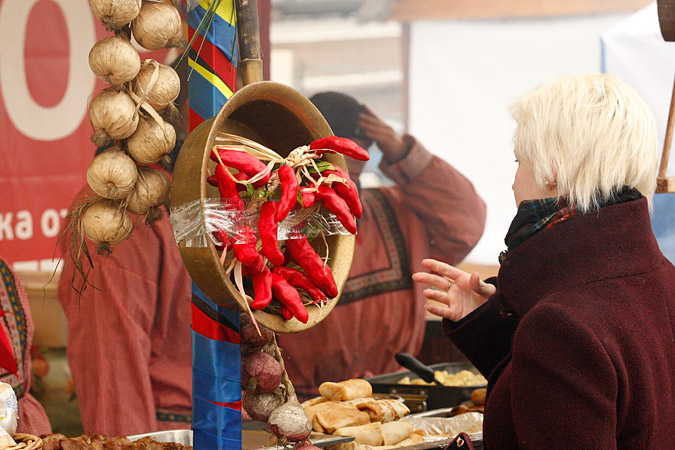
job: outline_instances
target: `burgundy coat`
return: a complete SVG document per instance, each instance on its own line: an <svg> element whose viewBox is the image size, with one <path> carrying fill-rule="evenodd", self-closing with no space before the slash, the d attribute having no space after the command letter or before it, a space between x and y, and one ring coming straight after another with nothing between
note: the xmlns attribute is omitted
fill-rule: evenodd
<svg viewBox="0 0 675 450"><path fill-rule="evenodd" d="M444 332L488 378L488 396L485 410L484 443L488 450L527 449L673 449L675 440L675 268L661 253L652 232L646 199L642 199L603 208L558 224L535 235L511 251L503 262L498 275L498 290L483 307L456 324L444 319Z"/></svg>

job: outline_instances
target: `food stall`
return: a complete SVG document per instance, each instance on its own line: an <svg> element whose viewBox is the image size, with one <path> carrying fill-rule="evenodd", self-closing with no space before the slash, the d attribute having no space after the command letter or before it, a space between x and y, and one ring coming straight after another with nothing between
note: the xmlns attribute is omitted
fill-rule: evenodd
<svg viewBox="0 0 675 450"><path fill-rule="evenodd" d="M261 82L261 68L254 60L251 71L239 66L246 87L221 95L231 77L209 78L214 95L195 95L190 118L201 118L181 151L171 185L172 218L185 263L197 287L194 295L212 303L219 313L229 314L240 330L242 362L260 358L280 364L279 379L271 391L280 390L285 405L293 398L292 382L283 373L283 364L269 330L278 333L298 333L322 321L336 304L350 268L359 202L356 187L350 184L343 157L364 158L363 150L334 138L324 119L303 95L284 85ZM90 1L90 8L103 25L115 34L100 38L89 51L89 67L107 87L93 97L87 109L96 146L112 146L95 158L87 171L87 181L95 196L80 204L69 218L80 242L93 242L100 251L115 251L115 246L129 236L133 227L144 226L130 220L125 209L152 222L169 190L169 180L155 165L163 161L175 141L175 107L178 83L172 67L154 60L141 61L136 44L150 51L183 46L180 16L173 2ZM402 420L410 413L410 399L377 393L377 381L334 380L321 397L294 408L306 414L309 435L270 434L269 420L241 420L241 406L229 409L239 418L227 425L237 448L267 448L279 442L308 442L321 447L360 443L353 434L366 435L361 443L372 447L424 445L422 434ZM115 445L124 448L179 448L196 444L192 431L150 432L124 437L52 434L43 438L14 434L15 441L26 448L91 448ZM262 252L273 276L272 292L289 303L272 302L249 313L266 294L258 289L251 269L257 262L247 258L246 250ZM228 214L233 191L224 186L229 177L246 173L247 179L234 179L245 205L256 213L247 218ZM261 167L253 174L230 157L232 151L254 155ZM242 390L260 391L259 378L250 374L236 389L240 402ZM283 242L292 259L290 266L270 244L270 237ZM250 226L257 236L245 250L236 239L246 237L238 230ZM213 37L207 26L191 47L198 50ZM61 346L65 346L65 329L53 329ZM199 21L190 23L193 35L199 35ZM206 53L197 54L206 65L213 62ZM249 18L239 20L240 31L246 28ZM195 89L206 90L194 76ZM254 340L267 336L259 348ZM285 218L279 210L288 204ZM316 275L327 270L331 278ZM345 386L360 385L354 392ZM271 216L267 209L277 202ZM248 59L242 44L242 60ZM300 191L300 207L294 207ZM263 235L263 215L267 221ZM296 178L295 186L287 179ZM249 340L243 339L247 328Z"/></svg>
<svg viewBox="0 0 675 450"><path fill-rule="evenodd" d="M195 425L207 422L227 434L230 448L326 447L335 450L443 449L461 433L467 433L476 448L481 448L482 411L486 382L469 363L443 363L429 367L401 365L412 370L375 376L365 379L334 380L321 385L318 397L299 403L276 342L276 333L300 333L322 321L336 305L350 269L359 199L346 173L345 157L367 158L356 145L334 139L324 119L303 95L284 85L261 81L259 57L243 44L241 72L245 86L222 98L222 85L212 78L216 98L224 100L207 119L198 121L180 153L171 185L172 222L183 260L195 284L193 297L207 304L211 310L230 318L236 334L227 337L238 353L225 362L238 378L235 388L221 398L209 399L219 412L227 407L228 415L209 416L211 405L195 413ZM99 177L109 172L93 165L89 184L101 198L83 208L83 233L103 246L113 246L129 231L130 224L118 215L116 200L134 195L127 205L150 218L169 188L167 179L141 173L134 163L153 164L167 154L168 143L161 140L155 155L135 151L132 136L140 126L160 127L159 135L163 140L171 133L161 112L172 103L151 105L143 88L124 102L131 119L113 133L108 115L114 97L91 106L98 142L126 141L126 147L105 154L97 163L120 165L130 157L134 167L114 189ZM116 442L133 448L133 441L165 448L198 447L194 431L170 431L128 436ZM158 84L163 67L155 64L143 64L133 76L107 78L111 86ZM89 436L69 438L44 438L43 448L66 448L69 441L92 446L109 438ZM212 340L218 340L206 320L191 327ZM112 40L118 51L132 55L122 32ZM89 229L86 225L89 215L103 222ZM253 48L257 47L254 34L240 35L240 44L253 38ZM240 33L249 24L247 16L239 16ZM175 31L158 45L174 45ZM190 104L202 116L209 115L206 107ZM136 188L139 177L147 181L143 193ZM107 207L101 212L91 209L96 202ZM138 117L139 103L146 116ZM148 79L139 78L143 68ZM120 91L107 91L119 98ZM214 354L210 363L223 355ZM91 69L102 65L96 60Z"/></svg>
<svg viewBox="0 0 675 450"><path fill-rule="evenodd" d="M205 439L214 432L225 439L217 443L219 448L263 448L274 445L359 446L439 446L438 442L425 444L422 431L403 420L411 411L404 396L380 395L367 380L336 380L321 387L322 396L299 405L284 367L274 333L300 333L323 320L335 306L350 269L356 220L361 214L357 189L348 176L344 158L368 159L368 153L350 141L334 137L322 116L305 97L285 85L262 81L255 15L255 2L242 2L237 9L242 89L223 87L223 82L205 76L212 86L191 82L191 112L192 132L181 149L171 181L171 220L184 263L194 282L193 297L227 319L239 333L222 340L209 331L209 321L192 321L193 334L238 348L236 357L195 349L201 362L207 360L242 378L229 393L208 391L210 405L195 406L192 432L160 432L120 437L45 435L42 445L46 448L88 447L106 443L131 447L153 443L158 448L180 445L211 448ZM171 67L150 61L140 62L129 40L132 36L140 46L152 49L182 45L174 7L167 2L125 2L124 14L105 11L104 5L121 6L121 2L91 3L95 14L116 35L99 40L89 53L91 70L110 86L92 99L89 113L97 146L114 145L94 159L87 172L87 181L95 196L76 206L70 220L77 239L93 241L100 251L111 251L131 233L132 225L124 209L152 222L170 187L167 177L151 166L164 160L175 139L173 127L176 80ZM214 2L209 5L192 25L193 50L210 39L218 44L207 26L200 30L204 14L219 15ZM214 62L208 55L196 53L190 60L195 71ZM165 21L160 28L152 27L152 19ZM241 420L242 411L256 420ZM217 369L209 380L219 380ZM208 384L196 379L194 387ZM446 430L444 438L457 433Z"/></svg>

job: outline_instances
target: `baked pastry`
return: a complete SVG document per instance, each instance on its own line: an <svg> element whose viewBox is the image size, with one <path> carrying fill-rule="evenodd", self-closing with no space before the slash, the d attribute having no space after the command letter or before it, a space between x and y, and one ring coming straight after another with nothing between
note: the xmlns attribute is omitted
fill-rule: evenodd
<svg viewBox="0 0 675 450"><path fill-rule="evenodd" d="M336 383L332 382L325 382L320 385L319 391L322 396L333 401L345 401L372 396L372 386L368 381L361 379L351 379Z"/></svg>
<svg viewBox="0 0 675 450"><path fill-rule="evenodd" d="M404 417L410 413L409 408L404 403L397 400L389 399L382 399L358 404L357 408L368 413L371 422L375 422L378 421L383 423L398 420Z"/></svg>

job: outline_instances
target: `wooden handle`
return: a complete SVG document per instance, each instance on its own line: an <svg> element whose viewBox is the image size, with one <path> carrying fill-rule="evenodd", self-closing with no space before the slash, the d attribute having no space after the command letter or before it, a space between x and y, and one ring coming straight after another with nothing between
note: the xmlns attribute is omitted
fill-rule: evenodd
<svg viewBox="0 0 675 450"><path fill-rule="evenodd" d="M262 81L263 77L260 40L259 35L258 8L256 0L236 0L236 10L240 57L239 68L242 78L244 87L255 82Z"/></svg>
<svg viewBox="0 0 675 450"><path fill-rule="evenodd" d="M671 100L666 131L662 156L658 178L665 178L668 166L669 157L675 123L675 83L674 85Z"/></svg>
<svg viewBox="0 0 675 450"><path fill-rule="evenodd" d="M675 41L675 0L657 0L657 11L659 24L662 35L665 41Z"/></svg>

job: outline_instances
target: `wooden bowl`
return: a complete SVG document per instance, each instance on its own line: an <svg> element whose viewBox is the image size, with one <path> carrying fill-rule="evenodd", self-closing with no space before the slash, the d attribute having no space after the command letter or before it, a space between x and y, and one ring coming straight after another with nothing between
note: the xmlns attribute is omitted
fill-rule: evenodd
<svg viewBox="0 0 675 450"><path fill-rule="evenodd" d="M204 211L204 200L220 198L218 190L207 183L206 179L209 173L213 173L215 165L209 158L217 133L222 132L239 135L255 141L285 156L298 146L306 145L318 138L333 135L331 129L321 114L307 98L289 86L273 82L264 81L249 85L236 92L226 103L217 116L201 124L192 131L182 147L176 161L170 194L171 209L199 200ZM184 263L192 279L205 295L214 302L227 307L247 310L246 301L226 275L213 242L208 238L205 247L187 247L184 242L179 242L179 249ZM255 319L265 327L280 333L293 333L310 328L323 320L333 309L339 298L339 294L324 306L308 305L309 319L306 325L294 318L285 321L282 316L261 311L254 312ZM332 271L340 294L350 271L354 248L354 235L334 235L326 237L330 257L328 264ZM344 158L336 154L325 154L324 159L346 170ZM325 255L326 249L321 239L314 239L313 244L320 255Z"/></svg>

